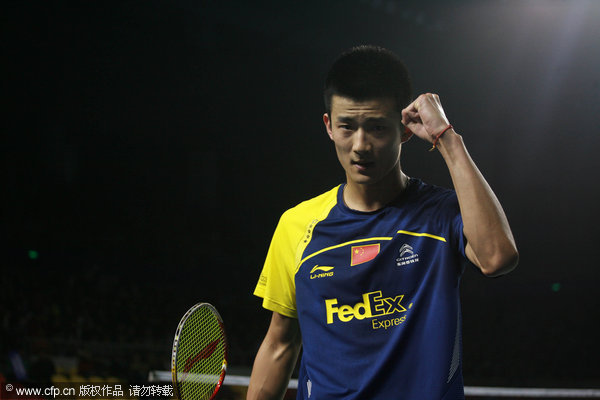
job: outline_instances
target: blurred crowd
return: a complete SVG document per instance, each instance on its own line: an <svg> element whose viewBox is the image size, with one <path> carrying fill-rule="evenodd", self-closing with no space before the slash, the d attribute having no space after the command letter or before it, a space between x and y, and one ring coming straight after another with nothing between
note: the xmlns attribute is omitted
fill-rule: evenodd
<svg viewBox="0 0 600 400"><path fill-rule="evenodd" d="M83 376L119 375L126 379L139 380L144 379L148 369L161 367L160 346L164 341L158 320L141 318L141 313L136 310L140 303L154 308L151 295L142 301L143 292L139 283L129 281L126 285L115 276L104 272L97 266L83 266L77 269L66 270L32 262L17 268L7 268L3 273L2 301L1 338L2 360L1 371L5 376L36 381L45 381L56 372L76 373Z"/></svg>
<svg viewBox="0 0 600 400"><path fill-rule="evenodd" d="M218 298L203 291L201 284L196 292L188 293L184 282L167 277L152 278L140 273L141 267L104 265L94 261L87 262L80 259L57 265L55 256L51 262L41 257L35 260L20 258L2 272L2 289L0 295L0 373L8 380L47 382L54 373L83 377L114 377L131 382L146 382L150 371L169 370L173 334L182 315L196 301L213 301L223 315L230 344L230 366L250 366L268 320L268 314L258 312L259 301L249 302L252 296L249 290L236 288L232 283L229 288L241 291L239 296L224 295ZM204 286L212 284L205 281Z"/></svg>

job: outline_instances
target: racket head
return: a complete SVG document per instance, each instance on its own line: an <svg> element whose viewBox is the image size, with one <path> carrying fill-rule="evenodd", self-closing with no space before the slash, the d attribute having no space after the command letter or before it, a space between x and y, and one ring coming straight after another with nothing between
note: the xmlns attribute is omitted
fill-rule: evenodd
<svg viewBox="0 0 600 400"><path fill-rule="evenodd" d="M173 344L171 368L174 394L179 400L210 400L214 398L221 387L226 373L228 346L223 321L215 307L208 303L198 303L189 309L182 318L177 328Z"/></svg>

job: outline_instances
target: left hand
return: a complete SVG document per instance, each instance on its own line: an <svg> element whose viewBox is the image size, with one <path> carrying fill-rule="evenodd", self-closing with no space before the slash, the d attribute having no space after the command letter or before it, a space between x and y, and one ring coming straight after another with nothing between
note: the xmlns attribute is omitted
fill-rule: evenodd
<svg viewBox="0 0 600 400"><path fill-rule="evenodd" d="M438 95L430 93L422 94L402 111L402 123L413 133L420 138L429 142L433 143L437 134L443 131L449 124L447 117L446 117Z"/></svg>

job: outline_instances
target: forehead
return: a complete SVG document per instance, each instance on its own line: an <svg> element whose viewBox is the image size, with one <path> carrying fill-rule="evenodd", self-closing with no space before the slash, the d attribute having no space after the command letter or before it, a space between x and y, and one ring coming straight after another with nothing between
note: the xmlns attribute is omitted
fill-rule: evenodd
<svg viewBox="0 0 600 400"><path fill-rule="evenodd" d="M389 118L395 118L400 116L400 114L396 109L395 99L386 97L363 100L354 100L354 99L337 95L333 95L331 102L331 110L332 118L349 117Z"/></svg>

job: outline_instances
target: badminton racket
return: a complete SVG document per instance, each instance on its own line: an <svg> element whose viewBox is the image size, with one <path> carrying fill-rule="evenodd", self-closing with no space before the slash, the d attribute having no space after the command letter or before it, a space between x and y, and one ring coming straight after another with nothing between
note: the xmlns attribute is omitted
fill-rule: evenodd
<svg viewBox="0 0 600 400"><path fill-rule="evenodd" d="M174 394L179 400L210 400L214 399L222 384L225 376L227 364L227 351L228 347L222 318L214 307L208 303L198 303L188 310L181 319L177 328L173 344L171 369Z"/></svg>

